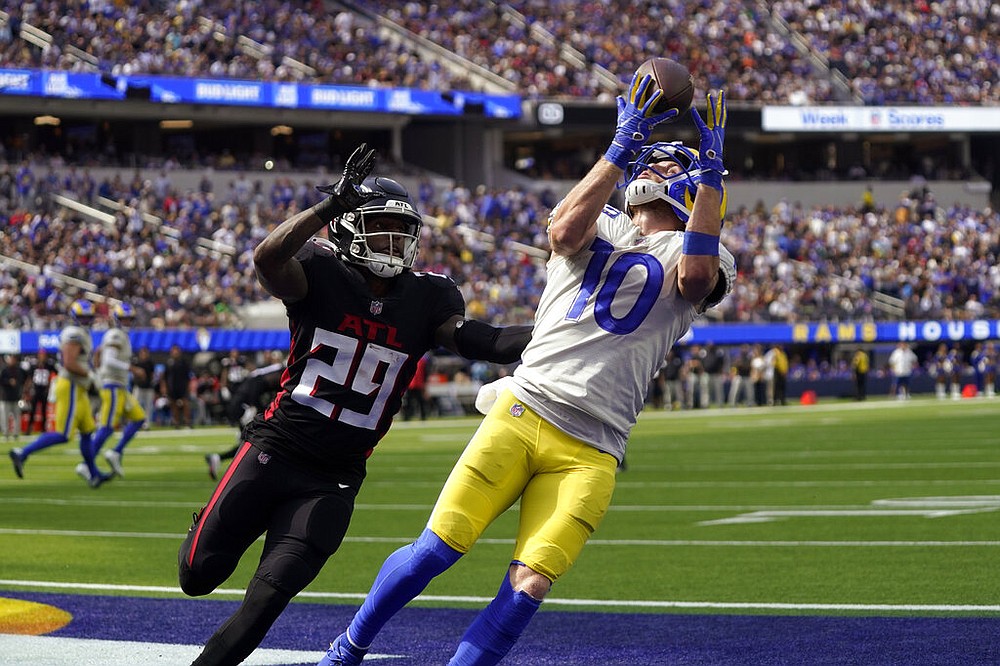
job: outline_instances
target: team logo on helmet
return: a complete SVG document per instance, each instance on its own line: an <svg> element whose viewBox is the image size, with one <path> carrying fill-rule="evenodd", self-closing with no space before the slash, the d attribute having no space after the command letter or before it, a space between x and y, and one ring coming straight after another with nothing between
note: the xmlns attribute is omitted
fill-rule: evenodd
<svg viewBox="0 0 1000 666"><path fill-rule="evenodd" d="M697 165L699 152L678 142L658 142L646 147L629 166L625 175L625 201L629 208L647 203L659 199L669 203L681 221L686 223L690 218L698 185L702 182L702 171ZM667 161L673 162L680 166L681 172L668 176L664 171L664 166L655 166ZM720 214L723 220L727 210L728 197L724 183L723 188ZM641 177L647 170L657 174L662 180L658 182L650 178Z"/></svg>
<svg viewBox="0 0 1000 666"><path fill-rule="evenodd" d="M112 307L111 312L114 321L119 325L123 325L132 322L135 317L135 311L131 305L125 302L121 302L116 304Z"/></svg>
<svg viewBox="0 0 1000 666"><path fill-rule="evenodd" d="M71 304L70 311L72 318L78 323L90 323L95 316L93 304L84 299L78 299Z"/></svg>

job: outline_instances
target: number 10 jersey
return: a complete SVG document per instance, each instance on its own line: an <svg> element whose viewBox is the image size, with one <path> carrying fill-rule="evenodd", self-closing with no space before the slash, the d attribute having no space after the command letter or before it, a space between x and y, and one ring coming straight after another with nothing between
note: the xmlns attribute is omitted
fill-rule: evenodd
<svg viewBox="0 0 1000 666"><path fill-rule="evenodd" d="M684 231L660 231L644 237L626 214L607 205L597 221L597 235L590 246L569 257L553 255L547 264L547 283L536 313L533 336L514 375L513 393L559 429L622 460L630 431L643 407L650 382L665 361L669 349L688 329L700 311L680 295L676 278L684 239ZM725 251L721 260L732 262L732 256Z"/></svg>

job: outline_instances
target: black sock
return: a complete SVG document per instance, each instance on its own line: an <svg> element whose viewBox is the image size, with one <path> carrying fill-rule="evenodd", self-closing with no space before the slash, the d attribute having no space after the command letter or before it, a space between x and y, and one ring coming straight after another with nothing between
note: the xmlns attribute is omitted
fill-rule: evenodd
<svg viewBox="0 0 1000 666"><path fill-rule="evenodd" d="M210 638L200 656L190 666L238 666L257 648L272 625L290 601L291 596L280 591L267 582L254 577L249 585L241 606Z"/></svg>

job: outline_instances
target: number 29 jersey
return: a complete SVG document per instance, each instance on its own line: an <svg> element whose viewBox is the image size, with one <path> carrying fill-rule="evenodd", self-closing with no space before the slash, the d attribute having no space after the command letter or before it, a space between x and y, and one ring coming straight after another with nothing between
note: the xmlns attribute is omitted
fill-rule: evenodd
<svg viewBox="0 0 1000 666"><path fill-rule="evenodd" d="M591 245L572 256L553 255L547 263L547 283L537 310L532 338L522 356L523 364L515 370L512 393L562 431L622 459L627 439L645 400L650 381L663 364L672 345L687 332L700 310L680 296L676 278L683 247L684 231L660 231L644 237L626 214L607 205L597 221L597 234ZM720 261L733 262L732 254L720 251ZM720 277L734 274L734 269L720 271Z"/></svg>
<svg viewBox="0 0 1000 666"><path fill-rule="evenodd" d="M267 409L249 426L246 437L265 451L280 454L294 464L338 480L353 471L363 476L364 461L389 428L422 355L435 345L435 331L453 315L464 315L464 299L452 280L442 275L408 272L398 275L387 295L374 297L360 273L337 257L325 241L311 240L312 247L300 260L307 276L308 292L302 300L286 304L291 336L290 351L278 394Z"/></svg>

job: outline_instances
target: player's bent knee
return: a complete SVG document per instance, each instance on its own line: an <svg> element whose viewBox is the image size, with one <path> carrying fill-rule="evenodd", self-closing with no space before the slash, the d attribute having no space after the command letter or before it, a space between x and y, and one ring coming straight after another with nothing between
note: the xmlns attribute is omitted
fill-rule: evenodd
<svg viewBox="0 0 1000 666"><path fill-rule="evenodd" d="M523 592L538 601L542 601L551 589L552 581L544 575L523 564L514 562L512 565L510 575L511 587L516 591Z"/></svg>

